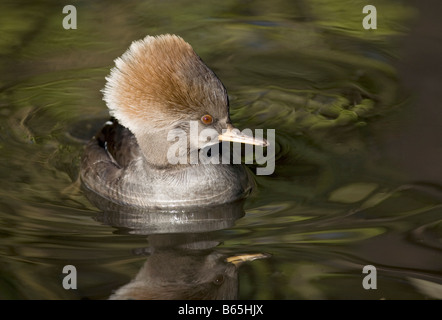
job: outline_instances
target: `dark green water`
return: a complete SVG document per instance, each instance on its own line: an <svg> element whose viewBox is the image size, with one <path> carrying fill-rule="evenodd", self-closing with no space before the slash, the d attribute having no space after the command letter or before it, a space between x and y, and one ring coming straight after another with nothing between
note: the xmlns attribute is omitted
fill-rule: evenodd
<svg viewBox="0 0 442 320"><path fill-rule="evenodd" d="M442 299L442 177L441 104L437 98L441 85L439 56L441 42L434 25L440 19L426 6L420 11L407 1L370 1L378 11L378 30L364 30L362 9L367 1L324 0L298 1L281 0L276 2L262 1L75 1L78 18L76 31L62 28L64 1L2 1L0 9L0 299L105 299L136 276L147 261L169 270L162 281L173 287L173 276L183 271L181 265L195 264L195 278L216 268L199 264L194 256L205 257L211 254L266 253L269 257L245 263L239 269L239 299ZM83 146L108 115L100 92L114 60L123 53L133 40L164 33L174 33L183 37L222 80L229 93L233 122L240 128L276 129L276 166L273 175L257 177L258 187L244 205L244 212L223 208L213 221L204 220L204 213L184 217L173 212L176 221L158 225L138 213L103 213L85 197L78 181L78 165ZM75 265L78 273L77 290L65 290L62 285L64 265ZM377 268L377 289L364 290L362 268L371 264Z"/></svg>

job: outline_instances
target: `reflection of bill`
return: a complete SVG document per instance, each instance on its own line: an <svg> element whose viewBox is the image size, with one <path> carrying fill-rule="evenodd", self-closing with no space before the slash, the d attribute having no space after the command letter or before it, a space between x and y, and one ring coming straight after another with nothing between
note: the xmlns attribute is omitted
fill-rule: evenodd
<svg viewBox="0 0 442 320"><path fill-rule="evenodd" d="M238 294L238 268L245 262L268 257L267 254L259 253L229 254L216 251L212 248L217 242L207 240L208 234L171 234L167 235L153 235L149 237L149 243L153 246L151 254L134 279L129 283L115 291L109 299L188 300L215 300L236 299Z"/></svg>

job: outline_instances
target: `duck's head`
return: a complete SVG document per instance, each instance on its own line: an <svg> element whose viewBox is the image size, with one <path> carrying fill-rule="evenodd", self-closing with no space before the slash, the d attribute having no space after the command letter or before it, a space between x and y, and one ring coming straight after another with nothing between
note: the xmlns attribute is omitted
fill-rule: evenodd
<svg viewBox="0 0 442 320"><path fill-rule="evenodd" d="M266 145L265 140L261 140L242 134L232 126L229 114L229 103L226 89L214 73L204 63L194 51L191 46L180 37L173 35L162 35L160 36L148 36L141 40L133 42L128 50L119 58L115 60L116 66L112 69L103 92L105 101L112 115L135 135L143 153L158 153L157 158L152 161L161 163L167 143L167 132L174 129L181 129L188 132L190 120L198 124L198 133L207 128L216 130L218 141L232 141L249 144Z"/></svg>

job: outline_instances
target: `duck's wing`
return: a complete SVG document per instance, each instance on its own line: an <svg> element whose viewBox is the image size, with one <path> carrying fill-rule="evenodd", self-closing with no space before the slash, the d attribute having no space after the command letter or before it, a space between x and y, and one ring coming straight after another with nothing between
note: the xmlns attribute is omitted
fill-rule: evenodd
<svg viewBox="0 0 442 320"><path fill-rule="evenodd" d="M119 124L117 120L113 118L107 122L101 130L95 137L98 144L106 154L110 161L111 161L117 166L121 168L125 168L135 159L141 156L140 150L135 137L130 130Z"/></svg>
<svg viewBox="0 0 442 320"><path fill-rule="evenodd" d="M81 162L80 177L83 184L86 188L110 200L114 201L120 198L124 188L120 182L126 171L125 169L130 167L130 163L137 160L142 156L135 138L131 132L126 128L120 125L117 121L112 119L106 123L102 129L90 141L85 148Z"/></svg>

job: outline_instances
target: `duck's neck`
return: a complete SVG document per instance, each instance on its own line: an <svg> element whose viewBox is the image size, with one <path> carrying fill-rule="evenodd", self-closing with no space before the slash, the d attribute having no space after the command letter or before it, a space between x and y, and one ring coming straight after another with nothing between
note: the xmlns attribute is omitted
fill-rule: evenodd
<svg viewBox="0 0 442 320"><path fill-rule="evenodd" d="M191 164L190 160L190 150L187 139L177 140L169 139L173 141L168 141L168 129L163 131L157 131L154 133L146 134L141 137L137 137L137 141L141 151L147 163L148 164L157 168L182 168L183 166L187 166Z"/></svg>

